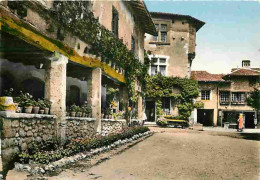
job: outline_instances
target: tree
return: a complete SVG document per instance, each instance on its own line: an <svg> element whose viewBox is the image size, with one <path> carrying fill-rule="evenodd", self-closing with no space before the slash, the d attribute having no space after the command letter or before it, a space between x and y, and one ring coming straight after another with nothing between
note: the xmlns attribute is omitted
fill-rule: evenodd
<svg viewBox="0 0 260 180"><path fill-rule="evenodd" d="M259 122L260 118L260 113L259 115L260 107L260 90L256 88L255 87L253 91L252 91L250 96L247 100L248 105L254 108L254 110L258 111L257 112L257 118Z"/></svg>

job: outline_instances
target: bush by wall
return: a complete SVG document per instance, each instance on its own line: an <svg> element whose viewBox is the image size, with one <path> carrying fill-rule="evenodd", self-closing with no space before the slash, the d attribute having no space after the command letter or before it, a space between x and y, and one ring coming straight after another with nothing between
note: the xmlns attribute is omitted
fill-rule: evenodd
<svg viewBox="0 0 260 180"><path fill-rule="evenodd" d="M128 128L124 129L121 133L116 134L112 134L108 136L97 136L93 138L78 139L70 140L72 141L68 141L62 146L57 145L60 144L57 140L53 139L52 141L48 141L39 143L35 142L32 142L27 152L22 152L19 156L19 162L24 164L28 164L29 162L33 162L43 164L47 164L51 162L56 161L66 156L71 156L76 154L80 152L89 151L89 150L97 148L111 144L119 140L123 140L129 138L130 138L137 134L142 133L149 131L149 127L131 127L133 128Z"/></svg>

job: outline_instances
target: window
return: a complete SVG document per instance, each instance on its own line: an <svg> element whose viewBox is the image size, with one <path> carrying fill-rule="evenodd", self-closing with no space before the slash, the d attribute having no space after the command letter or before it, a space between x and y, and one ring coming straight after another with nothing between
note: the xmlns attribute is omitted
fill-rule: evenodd
<svg viewBox="0 0 260 180"><path fill-rule="evenodd" d="M162 98L162 108L165 113L170 114L170 98Z"/></svg>
<svg viewBox="0 0 260 180"><path fill-rule="evenodd" d="M118 36L118 24L119 18L117 10L113 7L112 12L112 32L117 38Z"/></svg>
<svg viewBox="0 0 260 180"><path fill-rule="evenodd" d="M161 24L161 31L167 31L167 24Z"/></svg>
<svg viewBox="0 0 260 180"><path fill-rule="evenodd" d="M210 90L202 90L201 93L201 100L210 100Z"/></svg>
<svg viewBox="0 0 260 180"><path fill-rule="evenodd" d="M158 40L158 36L153 36L153 41L157 42Z"/></svg>
<svg viewBox="0 0 260 180"><path fill-rule="evenodd" d="M167 42L167 32L161 32L161 42Z"/></svg>
<svg viewBox="0 0 260 180"><path fill-rule="evenodd" d="M151 57L151 61L152 63L150 67L150 75L154 75L159 73L164 76L166 76L166 69L167 67L166 58L153 57L152 59Z"/></svg>
<svg viewBox="0 0 260 180"><path fill-rule="evenodd" d="M157 74L157 66L156 65L152 65L151 68L151 75L153 75Z"/></svg>
<svg viewBox="0 0 260 180"><path fill-rule="evenodd" d="M135 40L133 36L132 35L131 48L132 52L135 52Z"/></svg>
<svg viewBox="0 0 260 180"><path fill-rule="evenodd" d="M159 66L159 73L164 76L166 75L166 66Z"/></svg>
<svg viewBox="0 0 260 180"><path fill-rule="evenodd" d="M245 93L243 92L232 92L232 104L244 104L245 102Z"/></svg>
<svg viewBox="0 0 260 180"><path fill-rule="evenodd" d="M220 92L220 103L223 104L229 104L229 94L231 93L227 92Z"/></svg>

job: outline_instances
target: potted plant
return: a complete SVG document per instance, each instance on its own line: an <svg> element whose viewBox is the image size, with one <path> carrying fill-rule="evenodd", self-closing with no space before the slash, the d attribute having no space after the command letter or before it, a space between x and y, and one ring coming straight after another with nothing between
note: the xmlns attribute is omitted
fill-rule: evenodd
<svg viewBox="0 0 260 180"><path fill-rule="evenodd" d="M46 106L44 102L44 100L40 99L38 101L38 105L40 109L39 112L39 114L44 114L44 110Z"/></svg>
<svg viewBox="0 0 260 180"><path fill-rule="evenodd" d="M44 99L45 108L44 109L44 114L49 114L49 112L52 102L50 100L46 99Z"/></svg>
<svg viewBox="0 0 260 180"><path fill-rule="evenodd" d="M38 114L39 112L40 107L39 106L38 101L34 100L32 100L33 108L33 112L34 114Z"/></svg>
<svg viewBox="0 0 260 180"><path fill-rule="evenodd" d="M72 117L75 117L76 113L77 107L74 103L73 105L71 105L69 109L70 113L71 118Z"/></svg>
<svg viewBox="0 0 260 180"><path fill-rule="evenodd" d="M77 105L76 112L76 117L81 117L82 115L82 108L78 106Z"/></svg>

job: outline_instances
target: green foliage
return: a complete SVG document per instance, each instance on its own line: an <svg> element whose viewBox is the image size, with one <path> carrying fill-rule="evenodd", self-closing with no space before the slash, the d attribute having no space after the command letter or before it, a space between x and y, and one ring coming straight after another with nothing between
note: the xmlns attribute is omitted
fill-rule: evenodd
<svg viewBox="0 0 260 180"><path fill-rule="evenodd" d="M30 161L37 162L35 163L47 164L51 162L56 161L66 156L71 156L76 154L77 153L91 150L92 149L99 148L103 146L106 146L115 142L119 140L123 140L127 138L130 138L135 135L141 133L143 133L150 130L149 129L148 127L133 127L131 128L127 128L125 129L121 132L117 134L111 134L107 136L103 137L104 136L96 136L93 138L75 139L70 141L64 142L66 143L62 146L59 145L60 143L57 139L45 141L46 142L33 142L28 146L28 150L27 152L23 152L19 154L19 162L26 164Z"/></svg>
<svg viewBox="0 0 260 180"><path fill-rule="evenodd" d="M163 115L162 104L162 103L161 99L157 99L156 102L156 113L157 117L159 117Z"/></svg>
<svg viewBox="0 0 260 180"><path fill-rule="evenodd" d="M91 53L101 57L103 61L111 60L116 66L125 70L126 85L129 91L129 96L132 102L137 102L136 93L134 90L133 84L137 79L142 84L147 74L147 66L141 63L135 56L133 52L129 50L122 40L117 38L108 30L97 21L99 20L95 18L93 14L89 9L89 1L55 1L54 4L53 15L52 15L55 20L60 23L61 28L70 32L77 36L91 46Z"/></svg>
<svg viewBox="0 0 260 180"><path fill-rule="evenodd" d="M204 108L204 103L200 101L196 102L195 101L194 108L200 109Z"/></svg>
<svg viewBox="0 0 260 180"><path fill-rule="evenodd" d="M251 106L256 110L260 110L260 89L259 91L256 87L253 92L252 90L250 97L247 98L247 103L250 107Z"/></svg>
<svg viewBox="0 0 260 180"><path fill-rule="evenodd" d="M163 127L167 127L168 123L166 120L157 120L156 123L158 126Z"/></svg>
<svg viewBox="0 0 260 180"><path fill-rule="evenodd" d="M179 112L181 119L187 120L189 117L193 108L193 99L197 97L199 94L199 90L198 86L197 81L185 78L173 77L166 77L159 74L157 74L157 75L149 77L146 78L146 97L151 98L159 98L168 97L173 99L179 102L178 106ZM160 105L159 103L156 107L156 111L159 116L160 114ZM173 88L179 88L181 91L177 94L173 92Z"/></svg>
<svg viewBox="0 0 260 180"><path fill-rule="evenodd" d="M34 106L33 105L34 102L32 98L34 97L28 93L23 93L21 90L19 96L15 98L15 102L16 102L22 107Z"/></svg>

